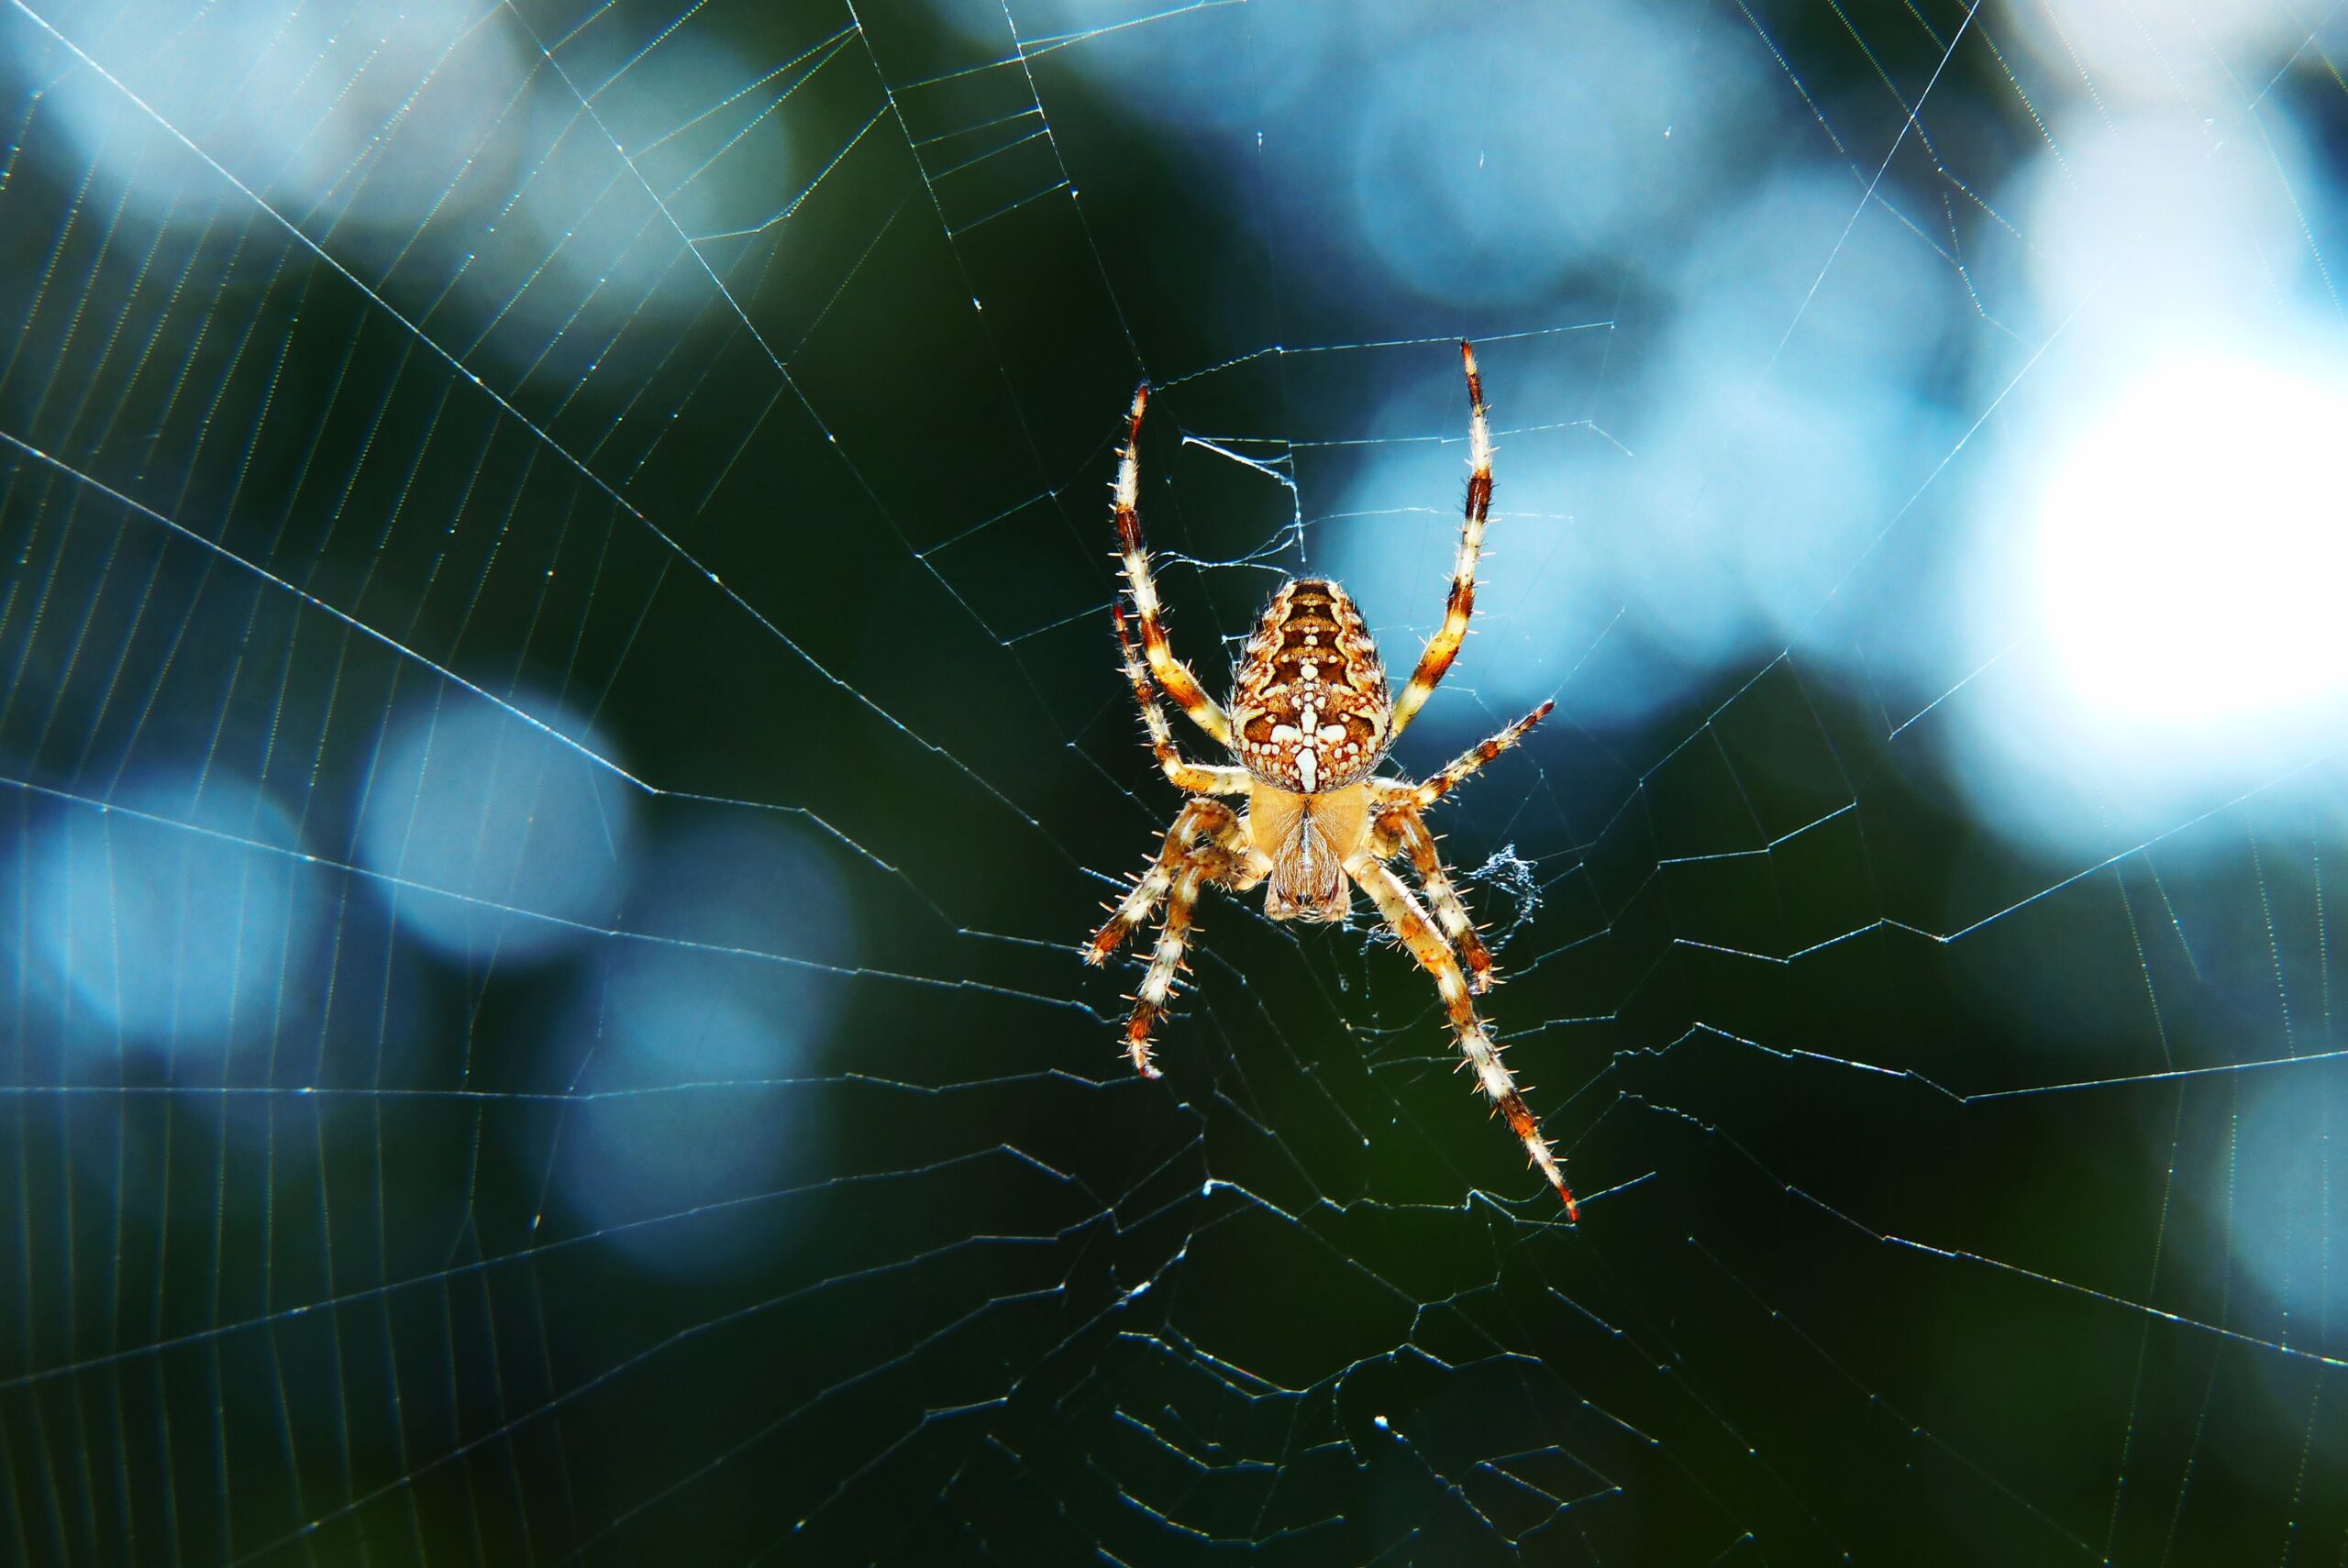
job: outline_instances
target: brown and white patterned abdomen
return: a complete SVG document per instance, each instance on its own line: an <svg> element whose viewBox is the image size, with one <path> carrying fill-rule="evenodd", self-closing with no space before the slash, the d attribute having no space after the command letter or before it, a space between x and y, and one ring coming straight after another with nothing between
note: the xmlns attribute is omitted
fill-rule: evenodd
<svg viewBox="0 0 2348 1568"><path fill-rule="evenodd" d="M1284 585L1268 605L1237 672L1231 708L1235 750L1251 774L1278 788L1309 796L1342 788L1368 777L1384 754L1389 736L1390 707L1387 677L1365 623L1345 589L1331 580L1300 580Z"/></svg>

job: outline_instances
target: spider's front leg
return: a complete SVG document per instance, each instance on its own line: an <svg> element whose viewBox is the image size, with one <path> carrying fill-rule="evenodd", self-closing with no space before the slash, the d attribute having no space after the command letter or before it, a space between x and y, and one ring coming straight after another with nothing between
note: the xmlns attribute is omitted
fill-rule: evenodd
<svg viewBox="0 0 2348 1568"><path fill-rule="evenodd" d="M1475 1012L1459 961L1401 879L1377 856L1374 848L1356 855L1346 863L1346 873L1368 892L1390 926L1420 965L1434 976L1466 1062L1475 1071L1480 1089L1493 1101L1537 1167L1561 1198L1569 1220L1578 1220L1578 1205L1549 1145L1501 1059L1500 1050Z"/></svg>
<svg viewBox="0 0 2348 1568"><path fill-rule="evenodd" d="M1192 794L1245 794L1248 788L1248 776L1242 767L1195 764L1181 756L1131 634L1121 605L1113 605L1113 620L1125 670L1151 740L1152 749L1168 778L1179 789Z"/></svg>
<svg viewBox="0 0 2348 1568"><path fill-rule="evenodd" d="M1119 533L1123 567L1141 625L1145 655L1159 686L1210 737L1228 747L1233 735L1227 713L1205 693L1190 669L1173 656L1160 617L1159 605L1138 515L1139 436L1149 392L1146 381L1136 388L1130 411L1127 446L1122 450L1113 491L1113 518Z"/></svg>
<svg viewBox="0 0 2348 1568"><path fill-rule="evenodd" d="M1457 656L1468 628L1474 603L1476 572L1492 494L1492 445L1480 377L1472 347L1462 341L1460 349L1470 404L1470 474L1462 531L1443 623L1426 645L1411 679L1392 708L1390 736L1399 735L1430 698Z"/></svg>

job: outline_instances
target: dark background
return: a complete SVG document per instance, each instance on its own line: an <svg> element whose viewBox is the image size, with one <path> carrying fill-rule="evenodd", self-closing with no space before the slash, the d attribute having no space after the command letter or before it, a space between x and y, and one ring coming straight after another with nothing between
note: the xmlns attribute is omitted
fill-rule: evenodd
<svg viewBox="0 0 2348 1568"><path fill-rule="evenodd" d="M2245 342L2330 271L2339 39L2182 27L2137 105L2021 12L1938 5L1450 12L1235 4L1176 11L525 3L482 9L76 4L0 8L0 1556L32 1563L308 1562L2331 1562L2348 1558L2348 1471L2329 1130L2348 1114L2332 1009L2343 733L2328 710L2247 743L2030 714L2051 666L1994 655L2024 576L1974 548L2028 507L2004 456L2058 426L2077 345L2160 340L2167 265L2229 238L2159 196L2113 216L2082 148L2139 111L2268 161L2301 198L2300 250L2212 285ZM1157 381L1143 495L1176 639L1213 686L1279 570L1344 569L1402 668L1438 614L1465 452L1456 337L1479 337L1503 450L1479 635L1396 759L1423 772L1547 695L1559 714L1456 799L1441 823L1509 978L1486 1005L1584 1198L1574 1230L1460 1079L1431 986L1365 925L1296 931L1211 895L1194 974L1145 1086L1116 1049L1133 969L1087 972L1074 949L1180 802L1148 763L1113 654L1106 480L1132 381ZM2150 601L2119 632L2150 668L2208 628ZM1793 170L1832 199L1771 221L1721 216ZM2095 285L2076 298L2026 282L2084 226Z"/></svg>

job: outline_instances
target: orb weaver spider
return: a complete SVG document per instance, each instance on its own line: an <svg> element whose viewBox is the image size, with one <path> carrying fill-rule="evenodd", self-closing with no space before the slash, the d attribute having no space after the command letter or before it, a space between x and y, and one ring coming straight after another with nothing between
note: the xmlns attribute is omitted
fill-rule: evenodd
<svg viewBox="0 0 2348 1568"><path fill-rule="evenodd" d="M1469 400L1471 476L1446 612L1399 699L1389 704L1386 673L1364 620L1345 589L1332 580L1287 580L1273 595L1237 668L1228 709L1215 702L1169 647L1138 517L1139 436L1150 389L1135 389L1113 494L1124 579L1142 633L1137 649L1120 602L1112 612L1126 672L1161 769L1188 796L1156 857L1084 950L1086 962L1100 966L1164 903L1164 920L1125 1033L1129 1058L1144 1078L1157 1078L1148 1038L1175 986L1196 903L1209 883L1242 893L1268 881L1265 911L1273 920L1343 921L1359 884L1401 944L1434 979L1464 1061L1575 1220L1578 1205L1470 998L1491 988L1495 965L1441 860L1423 813L1548 715L1548 701L1421 783L1374 774L1394 740L1430 698L1458 654L1472 613L1477 564L1492 491L1490 421L1472 346L1459 345ZM1157 696L1161 689L1204 734L1236 756L1239 766L1196 764L1180 755ZM1415 869L1424 904L1388 864L1406 855ZM1215 797L1246 797L1244 813Z"/></svg>

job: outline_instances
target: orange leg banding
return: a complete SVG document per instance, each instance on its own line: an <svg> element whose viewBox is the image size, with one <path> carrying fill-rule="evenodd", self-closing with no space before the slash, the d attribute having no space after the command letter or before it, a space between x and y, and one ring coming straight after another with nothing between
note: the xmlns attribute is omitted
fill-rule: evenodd
<svg viewBox="0 0 2348 1568"><path fill-rule="evenodd" d="M1457 656L1472 617L1477 567L1492 494L1492 444L1479 370L1471 345L1462 341L1460 348L1470 403L1470 474L1461 536L1443 624L1427 644L1411 679L1394 705L1390 734L1399 734L1429 699Z"/></svg>
<svg viewBox="0 0 2348 1568"><path fill-rule="evenodd" d="M1414 810L1403 807L1388 811L1379 818L1379 829L1410 855L1430 908L1465 966L1472 993L1481 995L1491 989L1494 964L1456 889L1442 863L1434 839Z"/></svg>
<svg viewBox="0 0 2348 1568"><path fill-rule="evenodd" d="M1467 981L1456 958L1422 907L1395 873L1373 856L1363 856L1347 862L1346 871L1369 893L1394 933L1419 963L1434 977L1466 1064L1476 1073L1479 1088L1490 1098L1526 1151L1531 1161L1557 1193L1570 1220L1578 1220L1578 1208L1551 1147L1522 1097L1496 1046L1474 1010Z"/></svg>
<svg viewBox="0 0 2348 1568"><path fill-rule="evenodd" d="M1141 626L1144 654L1159 688L1198 725L1219 743L1229 745L1232 733L1226 713L1205 692L1189 668L1174 657L1160 619L1159 606L1138 515L1139 452L1138 439L1149 390L1146 381L1136 388L1130 413L1127 443L1121 454L1113 490L1113 517L1119 535L1123 569Z"/></svg>

